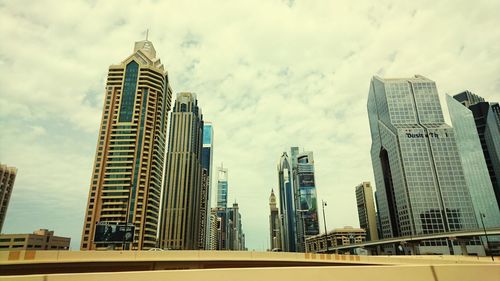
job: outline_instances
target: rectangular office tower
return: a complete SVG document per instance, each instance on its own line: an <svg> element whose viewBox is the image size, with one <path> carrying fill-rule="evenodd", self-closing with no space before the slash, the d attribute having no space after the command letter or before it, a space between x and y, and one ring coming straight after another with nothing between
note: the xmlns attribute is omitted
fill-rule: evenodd
<svg viewBox="0 0 500 281"><path fill-rule="evenodd" d="M383 238L396 237L410 237L416 235L465 230L478 228L471 197L465 180L464 173L453 129L445 123L435 82L418 75L413 78L391 79L384 79L375 76L371 79L368 101L368 110L372 141L371 155L377 190L377 197L382 234ZM422 241L415 249L421 253L460 253L460 247L447 240ZM481 252L480 246L470 247L469 252Z"/></svg>
<svg viewBox="0 0 500 281"><path fill-rule="evenodd" d="M6 217L7 210L12 192L17 172L17 169L13 167L9 167L5 165L0 163L0 234Z"/></svg>
<svg viewBox="0 0 500 281"><path fill-rule="evenodd" d="M106 84L102 117L99 132L95 158L84 222L81 244L81 250L110 249L120 249L143 250L156 247L156 241L164 160L164 154L168 112L170 108L172 91L169 85L167 72L159 59L151 41L144 40L135 43L133 53L119 64L110 66Z"/></svg>
<svg viewBox="0 0 500 281"><path fill-rule="evenodd" d="M211 182L213 153L213 127L211 123L205 121L203 129L203 143L201 161L202 174L201 195L201 205L200 214L202 217L200 221L200 227L201 229L199 239L200 244L199 248L209 249L210 242L209 238L211 229L210 225L211 199L211 189L212 191Z"/></svg>
<svg viewBox="0 0 500 281"><path fill-rule="evenodd" d="M373 191L370 182L363 182L355 187L357 205L360 227L366 230L366 240L369 241L378 240L377 226L376 219L375 205L373 197Z"/></svg>
<svg viewBox="0 0 500 281"><path fill-rule="evenodd" d="M496 227L500 226L500 213L495 196L495 194L481 145L481 143L475 123L472 111L451 96L446 95L447 103L459 150L460 155L463 165L466 182L473 201L477 221L481 223L481 215L483 215L483 220L486 227Z"/></svg>
<svg viewBox="0 0 500 281"><path fill-rule="evenodd" d="M308 237L314 236L319 234L318 208L315 180L314 161L313 152L311 151L299 152L297 147L292 147L291 150L293 182L293 188L295 195L296 220L297 250L299 252L305 252L305 242Z"/></svg>
<svg viewBox="0 0 500 281"><path fill-rule="evenodd" d="M203 117L195 94L184 92L178 94L171 114L168 149L166 156L165 183L162 205L162 215L160 229L160 248L176 250L187 250L202 249L199 239L201 230L200 225L201 216L200 212L202 201L208 199L201 196L201 182L202 178L201 163L203 128Z"/></svg>
<svg viewBox="0 0 500 281"><path fill-rule="evenodd" d="M453 98L469 109L472 113L482 149L491 182L494 190L498 208L500 209L500 107L498 103L492 103L486 102L483 98L468 91L466 91L454 96Z"/></svg>

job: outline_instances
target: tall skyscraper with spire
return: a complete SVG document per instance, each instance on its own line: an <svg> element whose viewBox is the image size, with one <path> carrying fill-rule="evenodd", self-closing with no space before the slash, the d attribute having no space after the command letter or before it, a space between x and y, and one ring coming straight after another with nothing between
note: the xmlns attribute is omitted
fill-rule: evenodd
<svg viewBox="0 0 500 281"><path fill-rule="evenodd" d="M279 196L281 222L282 236L282 243L283 251L292 252L296 252L296 233L294 199L295 194L293 189L290 162L287 153L283 152L278 164L278 174Z"/></svg>
<svg viewBox="0 0 500 281"><path fill-rule="evenodd" d="M281 250L281 226L279 216L279 211L277 207L276 197L273 190L272 189L269 201L270 212L269 219L270 244L270 249L273 250Z"/></svg>
<svg viewBox="0 0 500 281"><path fill-rule="evenodd" d="M228 190L228 172L227 168L224 168L222 163L221 165L218 169L217 190L217 207L220 208L227 208Z"/></svg>
<svg viewBox="0 0 500 281"><path fill-rule="evenodd" d="M203 249L204 245L200 241L200 220L204 218L200 214L202 200L209 200L201 197L201 160L203 128L203 117L195 94L184 92L178 94L171 115L168 149L166 156L165 185L162 206L162 215L160 229L160 247L178 250Z"/></svg>
<svg viewBox="0 0 500 281"><path fill-rule="evenodd" d="M425 234L474 229L478 227L471 197L466 183L453 128L445 123L435 82L422 76L418 75L412 78L384 79L375 76L371 79L368 101L368 111L372 140L371 155L377 190L377 202L383 238L420 235ZM421 252L451 254L460 252L460 247L449 240L422 241L416 249ZM468 251L480 251L480 246Z"/></svg>
<svg viewBox="0 0 500 281"><path fill-rule="evenodd" d="M157 56L152 42L144 40L135 43L134 52L119 64L110 66L105 89L103 111L99 131L96 152L84 221L81 243L81 250L88 250L112 248L142 250L156 247L157 233L164 159L164 154L168 112L170 108L172 92L169 83L167 71ZM130 239L133 243L125 243L106 238L107 242L95 243L94 238L97 226L102 224L109 225L132 225L136 227Z"/></svg>

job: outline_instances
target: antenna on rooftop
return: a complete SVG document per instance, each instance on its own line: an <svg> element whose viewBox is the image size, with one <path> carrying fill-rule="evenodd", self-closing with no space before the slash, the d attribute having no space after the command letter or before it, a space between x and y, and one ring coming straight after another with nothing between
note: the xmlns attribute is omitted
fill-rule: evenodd
<svg viewBox="0 0 500 281"><path fill-rule="evenodd" d="M146 31L146 42L148 40L148 36L149 30L148 28Z"/></svg>

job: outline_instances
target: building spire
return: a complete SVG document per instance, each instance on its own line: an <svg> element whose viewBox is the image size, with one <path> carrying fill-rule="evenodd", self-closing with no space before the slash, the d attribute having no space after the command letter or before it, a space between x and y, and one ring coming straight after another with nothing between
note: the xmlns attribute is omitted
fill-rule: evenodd
<svg viewBox="0 0 500 281"><path fill-rule="evenodd" d="M146 39L144 40L148 41L149 28L148 30L147 28L146 33Z"/></svg>

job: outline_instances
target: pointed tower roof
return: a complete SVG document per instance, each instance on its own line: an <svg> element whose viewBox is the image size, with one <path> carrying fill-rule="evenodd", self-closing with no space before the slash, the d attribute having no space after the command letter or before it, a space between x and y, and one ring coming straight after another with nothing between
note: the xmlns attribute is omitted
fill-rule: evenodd
<svg viewBox="0 0 500 281"><path fill-rule="evenodd" d="M272 208L274 206L275 208L276 204L276 197L272 188L271 194L269 200L269 204Z"/></svg>
<svg viewBox="0 0 500 281"><path fill-rule="evenodd" d="M135 43L134 48L134 52L136 52L139 50L141 50L147 57L153 61L156 57L156 51L154 47L152 42L148 40L144 40L136 42Z"/></svg>

